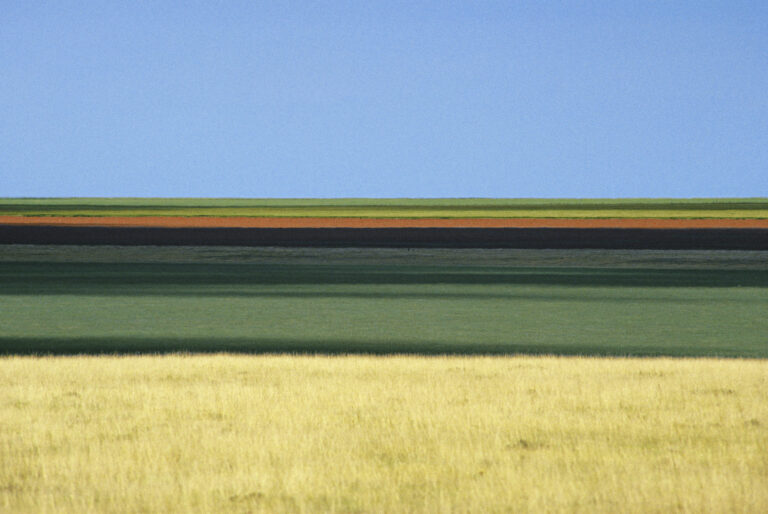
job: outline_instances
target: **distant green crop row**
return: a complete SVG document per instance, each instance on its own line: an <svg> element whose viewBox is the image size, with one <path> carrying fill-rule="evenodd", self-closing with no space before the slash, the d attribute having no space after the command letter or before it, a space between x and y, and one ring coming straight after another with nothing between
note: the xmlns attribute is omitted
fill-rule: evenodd
<svg viewBox="0 0 768 514"><path fill-rule="evenodd" d="M428 218L506 218L510 217L583 218L768 218L768 198L741 199L475 199L179 199L151 198L147 199L59 198L53 199L0 199L0 215L43 216L206 216L295 217Z"/></svg>

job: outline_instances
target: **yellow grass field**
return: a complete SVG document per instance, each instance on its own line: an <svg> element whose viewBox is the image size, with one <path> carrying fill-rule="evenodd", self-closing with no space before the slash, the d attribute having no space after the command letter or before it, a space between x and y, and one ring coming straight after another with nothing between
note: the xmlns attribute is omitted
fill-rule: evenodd
<svg viewBox="0 0 768 514"><path fill-rule="evenodd" d="M171 355L126 357L0 358L0 512L271 512L275 511L400 512L768 512L768 364L765 360L564 358L560 357L432 357Z"/></svg>

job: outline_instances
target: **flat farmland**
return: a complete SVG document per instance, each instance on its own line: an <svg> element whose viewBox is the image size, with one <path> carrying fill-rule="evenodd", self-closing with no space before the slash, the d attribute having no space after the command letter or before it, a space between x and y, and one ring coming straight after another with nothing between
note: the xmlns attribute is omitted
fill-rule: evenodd
<svg viewBox="0 0 768 514"><path fill-rule="evenodd" d="M768 257L761 251L555 250L2 245L0 257L0 510L12 512L436 512L464 511L633 512L762 512L768 508L768 360Z"/></svg>
<svg viewBox="0 0 768 514"><path fill-rule="evenodd" d="M582 248L627 249L768 250L768 199L625 199L621 200L513 199L294 199L117 199L75 198L71 199L7 199L0 201L0 244L129 245L190 245L323 247L432 248L507 248L576 249Z"/></svg>
<svg viewBox="0 0 768 514"><path fill-rule="evenodd" d="M701 253L646 252L644 261L631 252L551 252L547 262L534 252L496 251L328 250L250 249L195 250L185 262L171 262L185 251L166 253L156 247L130 250L114 247L101 250L101 262L95 262L98 250L76 252L75 247L47 248L31 246L8 251L0 269L3 326L0 349L5 354L172 352L248 352L541 354L768 357L768 272L763 252L706 252L716 260L709 267ZM686 260L699 258L700 268L686 266Z"/></svg>
<svg viewBox="0 0 768 514"><path fill-rule="evenodd" d="M309 199L252 199L108 198L73 198L69 199L0 199L0 216L90 216L94 217L117 216L262 217L343 217L366 218L639 218L685 218L768 219L768 198L743 199L584 199Z"/></svg>
<svg viewBox="0 0 768 514"><path fill-rule="evenodd" d="M0 200L0 244L202 246L432 248L599 249L670 250L768 250L768 198L679 199L481 199L477 198L399 199L353 198L331 199L119 198L14 198Z"/></svg>

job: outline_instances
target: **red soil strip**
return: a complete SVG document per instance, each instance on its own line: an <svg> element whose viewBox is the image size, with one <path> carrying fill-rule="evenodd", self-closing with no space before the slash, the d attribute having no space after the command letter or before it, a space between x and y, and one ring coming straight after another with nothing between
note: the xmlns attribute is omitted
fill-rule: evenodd
<svg viewBox="0 0 768 514"><path fill-rule="evenodd" d="M124 217L111 216L105 217L53 217L0 216L0 224L13 225L123 227L200 228L216 228L220 227L239 228L516 228L637 228L680 229L703 228L768 228L768 219L674 219L628 218L595 219L533 218L421 218L417 219L387 218L313 217L190 217L168 216Z"/></svg>

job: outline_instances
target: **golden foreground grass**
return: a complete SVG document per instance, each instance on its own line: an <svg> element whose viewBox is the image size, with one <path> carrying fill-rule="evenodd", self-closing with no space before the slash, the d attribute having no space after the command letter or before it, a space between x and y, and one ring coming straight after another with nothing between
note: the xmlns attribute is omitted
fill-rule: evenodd
<svg viewBox="0 0 768 514"><path fill-rule="evenodd" d="M610 359L539 357L183 356L33 358L0 358L0 512L161 512L356 511L371 512L615 511L636 512L768 512L768 362L759 360Z"/></svg>

